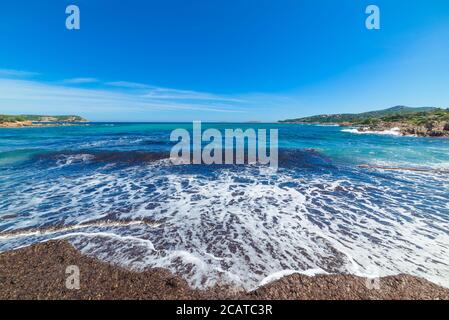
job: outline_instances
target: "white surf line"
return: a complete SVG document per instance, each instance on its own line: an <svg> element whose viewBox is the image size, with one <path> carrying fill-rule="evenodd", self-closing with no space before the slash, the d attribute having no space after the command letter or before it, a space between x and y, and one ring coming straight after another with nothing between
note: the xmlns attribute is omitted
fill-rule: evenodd
<svg viewBox="0 0 449 320"><path fill-rule="evenodd" d="M161 225L157 223L153 224L143 221L133 221L129 222L110 222L112 223L105 222L85 224L80 224L66 227L56 228L51 228L44 230L38 230L22 232L13 232L0 233L0 240L5 240L24 237L37 236L44 236L62 232L74 231L90 227L118 227L138 225L145 225L157 227Z"/></svg>
<svg viewBox="0 0 449 320"><path fill-rule="evenodd" d="M107 232L91 232L93 233L85 232L74 232L76 233L72 233L66 234L52 238L51 240L59 240L73 237L77 236L90 237L101 237L112 238L117 239L121 241L126 241L126 240L138 242L143 243L149 247L152 251L157 251L154 246L152 242L149 240L136 237L132 236L121 236L113 233Z"/></svg>
<svg viewBox="0 0 449 320"><path fill-rule="evenodd" d="M315 268L313 269L309 269L301 271L299 270L284 270L277 272L275 272L269 275L260 281L260 282L254 289L250 290L250 292L274 282L283 278L291 275L296 274L304 275L310 277L314 277L318 275L330 275L329 273L325 271L320 268Z"/></svg>

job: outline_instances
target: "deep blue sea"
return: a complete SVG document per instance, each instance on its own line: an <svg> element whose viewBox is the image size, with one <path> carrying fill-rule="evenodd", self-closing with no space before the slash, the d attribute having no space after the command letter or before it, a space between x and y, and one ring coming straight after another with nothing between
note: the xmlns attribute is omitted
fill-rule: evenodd
<svg viewBox="0 0 449 320"><path fill-rule="evenodd" d="M135 270L156 267L166 268L184 277L193 287L205 287L218 283L230 284L247 289L252 289L277 277L294 272L317 273L347 273L365 276L380 276L405 273L420 276L449 288L449 139L408 137L374 134L359 134L347 127L275 124L203 124L203 128L215 128L222 130L229 128L279 129L279 171L262 165L191 165L175 166L166 157L174 143L169 140L171 131L177 128L191 129L192 124L91 123L77 126L7 129L0 129L0 252L52 239L66 239L84 253Z"/></svg>

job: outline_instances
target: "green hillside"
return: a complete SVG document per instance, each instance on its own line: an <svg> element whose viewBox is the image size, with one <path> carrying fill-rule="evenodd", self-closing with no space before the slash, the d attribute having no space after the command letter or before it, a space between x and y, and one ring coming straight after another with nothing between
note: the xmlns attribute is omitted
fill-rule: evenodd
<svg viewBox="0 0 449 320"><path fill-rule="evenodd" d="M86 120L80 116L72 115L47 116L41 115L0 115L0 123L11 122L35 121L38 122L40 121L45 122L85 122Z"/></svg>
<svg viewBox="0 0 449 320"><path fill-rule="evenodd" d="M402 106L397 106L388 109L356 114L340 114L322 115L293 119L289 119L279 122L284 123L322 123L324 124L329 123L338 124L342 123L363 124L371 124L377 121L385 121L389 122L400 121L407 119L415 119L419 121L423 120L429 116L436 116L449 114L449 110L428 107L418 108L414 108Z"/></svg>

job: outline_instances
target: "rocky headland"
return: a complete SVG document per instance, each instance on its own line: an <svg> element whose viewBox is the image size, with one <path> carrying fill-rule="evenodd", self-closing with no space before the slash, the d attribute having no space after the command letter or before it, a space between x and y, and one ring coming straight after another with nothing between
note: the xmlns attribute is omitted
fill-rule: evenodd
<svg viewBox="0 0 449 320"><path fill-rule="evenodd" d="M58 126L68 125L72 125L76 123L82 123L89 121L79 116L72 115L64 116L52 116L30 115L0 115L0 128L12 128L35 127Z"/></svg>
<svg viewBox="0 0 449 320"><path fill-rule="evenodd" d="M415 108L400 106L387 109L356 114L337 114L323 115L280 121L281 123L310 124L318 124L337 125L345 127L352 127L361 132L372 132L377 133L388 132L395 133L399 135L410 136L433 137L449 137L449 109L428 107L420 108Z"/></svg>

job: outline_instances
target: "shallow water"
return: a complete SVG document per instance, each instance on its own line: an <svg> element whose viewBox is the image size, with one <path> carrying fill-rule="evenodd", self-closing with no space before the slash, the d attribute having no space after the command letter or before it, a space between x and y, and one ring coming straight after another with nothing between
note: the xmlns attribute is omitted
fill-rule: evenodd
<svg viewBox="0 0 449 320"><path fill-rule="evenodd" d="M402 137L391 135L359 134L337 127L296 125L254 124L207 124L203 128L279 128L279 171L263 166L174 166L166 158L172 144L169 140L171 130L181 127L190 129L192 124L125 124L111 123L69 127L9 129L0 129L0 252L51 239L67 239L83 252L130 268L165 267L185 277L193 287L202 287L224 282L251 289L275 274L311 270L333 273L341 272L362 275L381 276L402 273L418 275L449 288L449 139Z"/></svg>

